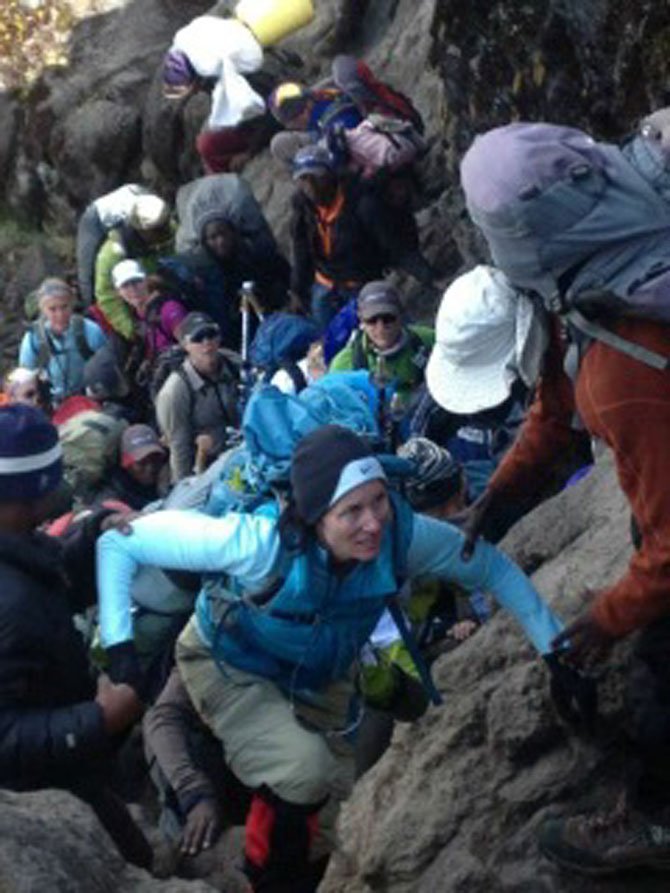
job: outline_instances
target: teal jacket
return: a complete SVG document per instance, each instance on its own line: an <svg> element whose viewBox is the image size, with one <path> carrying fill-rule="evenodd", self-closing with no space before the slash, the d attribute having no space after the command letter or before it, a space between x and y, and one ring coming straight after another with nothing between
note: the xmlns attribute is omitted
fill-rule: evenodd
<svg viewBox="0 0 670 893"><path fill-rule="evenodd" d="M212 649L214 656L244 670L271 678L283 687L295 690L318 689L335 679L346 677L359 652L372 633L389 599L401 589L404 573L404 558L412 536L413 514L406 502L394 498L394 519L387 525L378 560L356 564L346 575L338 575L331 569L327 552L315 542L310 543L304 552L294 557L284 556L275 583L264 593L254 596L239 590L231 591L217 581L204 587L196 604L196 621L202 637ZM235 581L231 581L230 589L235 590Z"/></svg>
<svg viewBox="0 0 670 893"><path fill-rule="evenodd" d="M395 519L390 523L378 558L355 566L344 576L336 577L329 565L327 554L316 544L305 555L291 559L281 544L275 518L266 513L244 514L232 512L218 519L195 512L161 511L137 520L129 537L112 530L98 540L98 582L101 638L104 648L133 641L131 586L137 567L144 564L219 575L218 589L210 582L204 586L197 603L196 624L203 642L227 662L280 682L299 673L301 686L319 688L346 673L383 611L388 596L398 591L394 543L406 541L403 572L410 578L428 575L455 582L467 590L481 589L490 593L516 617L539 652L547 653L562 626L523 573L506 555L481 540L468 563L460 558L464 535L450 524L414 513L397 499ZM278 594L263 607L248 597L274 591ZM248 604L240 608L239 599L244 595Z"/></svg>

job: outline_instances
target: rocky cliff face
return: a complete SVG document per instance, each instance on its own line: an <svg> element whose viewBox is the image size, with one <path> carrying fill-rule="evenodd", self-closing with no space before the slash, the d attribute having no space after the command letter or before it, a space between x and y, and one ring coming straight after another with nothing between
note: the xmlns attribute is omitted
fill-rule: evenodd
<svg viewBox="0 0 670 893"><path fill-rule="evenodd" d="M465 217L458 185L458 160L476 132L516 118L545 119L580 125L603 137L620 138L649 109L667 103L670 50L670 8L650 0L558 0L521 2L442 0L317 0L316 22L285 45L302 56L302 69L284 68L285 74L312 82L326 75L334 50L348 49L364 55L381 75L413 96L427 122L431 148L422 173L425 191L420 218L425 248L446 276L479 258L482 248ZM159 86L160 60L176 28L212 7L208 0L117 0L112 11L82 20L72 34L69 68L48 70L21 103L13 94L0 94L0 168L6 201L15 215L71 233L77 213L94 197L124 181L141 178L169 194L180 182L200 173L192 142L206 114L207 98L195 96L184 105L163 100ZM263 155L245 170L280 235L284 234L286 199L291 187L278 167ZM220 0L216 8L230 6L229 0Z"/></svg>
<svg viewBox="0 0 670 893"><path fill-rule="evenodd" d="M539 856L533 833L542 817L566 803L590 805L604 801L616 785L625 741L618 725L621 712L619 685L626 661L625 646L616 655L604 689L604 721L594 740L578 739L558 724L547 698L545 673L512 623L500 614L470 641L438 663L435 673L447 703L414 726L399 729L385 759L359 784L342 818L343 847L322 888L329 893L499 891L565 893L631 889L628 880L601 885L561 874ZM375 0L317 0L318 20L290 46L304 56L304 78L310 81L325 75L333 50L349 32L350 47L366 56L379 74L412 96L427 121L431 148L422 176L427 187L420 218L425 249L447 276L484 257L483 249L466 218L458 185L458 160L476 133L514 118L544 119L586 127L602 137L617 138L629 131L644 112L669 102L670 6L651 0ZM23 105L7 94L0 98L0 161L8 205L36 220L71 228L77 212L93 197L124 180L144 176L168 192L196 171L191 142L207 110L200 100L179 108L161 100L157 81L159 61L175 29L210 5L199 0L131 0L112 13L83 22L73 35L71 68L46 74ZM582 590L612 581L628 557L628 514L610 466L606 463L584 482L537 510L510 533L504 546L534 574L537 584L567 620L580 610ZM283 233L290 183L266 155L253 161L244 171L278 232ZM45 835L49 819L37 826L28 803L25 814L13 803L12 829L24 826ZM635 890L661 893L668 883L652 878L635 878ZM90 838L79 835L77 864L93 859ZM71 822L70 806L62 813L52 810L61 833ZM62 852L57 859L62 874L71 863ZM341 16L344 5L356 14L349 22Z"/></svg>
<svg viewBox="0 0 670 893"><path fill-rule="evenodd" d="M418 724L397 728L391 748L377 766L359 782L341 820L342 847L322 886L323 893L436 893L584 893L633 890L631 878L599 883L562 872L540 855L534 838L541 820L549 815L612 804L619 790L626 740L620 726L622 716L621 685L627 662L627 645L621 646L612 658L601 686L600 725L591 737L580 736L565 728L557 719L548 696L546 672L512 620L501 612L458 649L442 658L435 667L435 677L446 701L442 708L433 708ZM630 551L627 507L607 457L581 484L569 489L524 518L508 535L501 546L533 575L537 587L562 617L568 619L581 608L583 589L605 586L623 570ZM635 890L658 893L667 888L667 880L652 875L634 877Z"/></svg>

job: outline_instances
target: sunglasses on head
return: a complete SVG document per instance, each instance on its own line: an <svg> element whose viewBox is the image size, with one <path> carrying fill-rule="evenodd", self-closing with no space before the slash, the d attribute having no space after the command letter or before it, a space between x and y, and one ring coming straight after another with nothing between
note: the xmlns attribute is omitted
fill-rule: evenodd
<svg viewBox="0 0 670 893"><path fill-rule="evenodd" d="M364 321L365 324L371 325L375 325L380 322L385 325L390 325L396 322L398 319L397 315L386 313L382 313L366 318Z"/></svg>
<svg viewBox="0 0 670 893"><path fill-rule="evenodd" d="M189 336L189 340L193 343L201 343L206 340L213 340L220 337L220 331L219 326L208 326L198 330L196 332Z"/></svg>

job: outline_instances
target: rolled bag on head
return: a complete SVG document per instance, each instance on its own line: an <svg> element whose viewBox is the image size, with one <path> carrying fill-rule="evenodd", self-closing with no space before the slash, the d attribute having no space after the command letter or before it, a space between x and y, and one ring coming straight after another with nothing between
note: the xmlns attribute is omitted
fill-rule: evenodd
<svg viewBox="0 0 670 893"><path fill-rule="evenodd" d="M275 239L260 206L247 182L236 174L223 173L198 178L180 187L176 196L177 213L180 222L175 241L177 253L193 250L200 244L200 231L202 220L216 216L229 221L249 244L253 244L258 255L264 251L271 253L277 250Z"/></svg>
<svg viewBox="0 0 670 893"><path fill-rule="evenodd" d="M235 16L249 28L262 46L272 46L310 23L314 17L314 8L312 0L239 0L235 8Z"/></svg>

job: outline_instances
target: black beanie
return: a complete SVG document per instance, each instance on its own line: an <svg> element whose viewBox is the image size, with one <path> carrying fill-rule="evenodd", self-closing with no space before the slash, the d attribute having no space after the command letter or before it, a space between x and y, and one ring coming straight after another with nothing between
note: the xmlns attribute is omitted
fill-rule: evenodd
<svg viewBox="0 0 670 893"><path fill-rule="evenodd" d="M385 480L385 475L381 465L361 438L350 429L336 425L325 425L301 439L294 450L291 464L290 479L295 507L300 518L309 525L314 525L331 506L343 469L349 464L358 460L369 458L369 463L362 465L362 471L352 479L350 485L339 494L338 499L351 489L370 480L378 479Z"/></svg>

